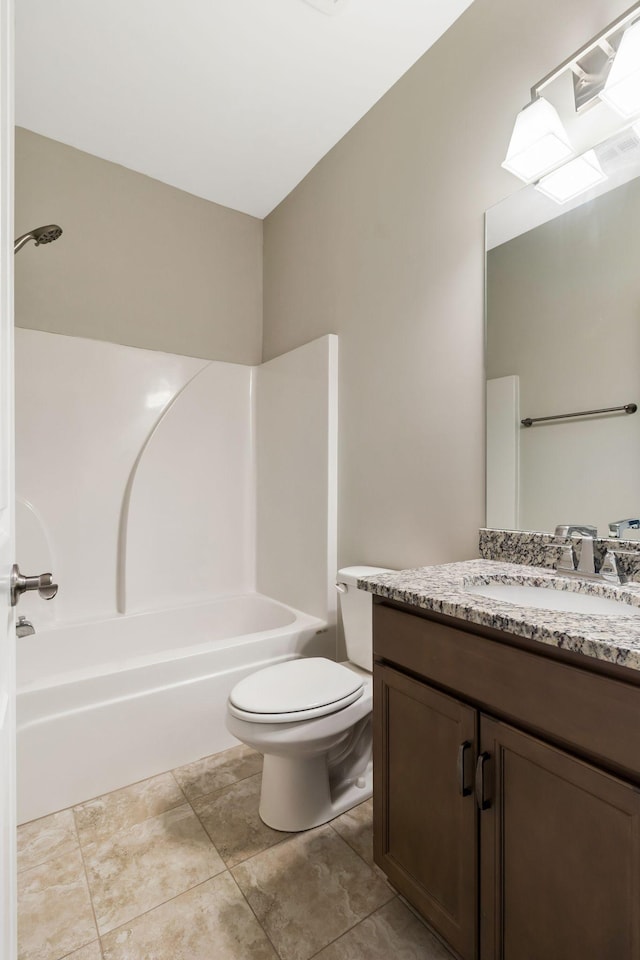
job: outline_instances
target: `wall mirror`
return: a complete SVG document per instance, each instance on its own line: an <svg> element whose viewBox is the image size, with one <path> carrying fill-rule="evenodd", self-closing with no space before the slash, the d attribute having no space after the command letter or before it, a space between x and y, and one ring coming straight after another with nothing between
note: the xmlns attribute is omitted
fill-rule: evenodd
<svg viewBox="0 0 640 960"><path fill-rule="evenodd" d="M640 403L640 129L628 128L595 147L606 181L562 206L528 185L486 213L487 515L487 527L553 532L557 524L589 524L597 527L599 536L607 536L609 522L640 515L640 412L619 411L571 417L565 415ZM521 420L547 418L526 427ZM624 538L637 539L639 534L626 531Z"/></svg>

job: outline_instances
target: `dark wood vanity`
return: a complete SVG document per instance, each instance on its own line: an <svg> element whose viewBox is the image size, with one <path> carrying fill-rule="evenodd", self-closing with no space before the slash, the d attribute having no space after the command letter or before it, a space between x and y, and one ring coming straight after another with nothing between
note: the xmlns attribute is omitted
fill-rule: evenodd
<svg viewBox="0 0 640 960"><path fill-rule="evenodd" d="M640 960L640 672L379 597L374 601L374 858L393 884L458 955L470 960Z"/></svg>

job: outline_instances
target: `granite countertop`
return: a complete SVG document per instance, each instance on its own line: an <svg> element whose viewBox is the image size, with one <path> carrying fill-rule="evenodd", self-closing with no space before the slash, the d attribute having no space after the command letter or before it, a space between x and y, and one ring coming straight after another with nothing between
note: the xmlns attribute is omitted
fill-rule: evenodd
<svg viewBox="0 0 640 960"><path fill-rule="evenodd" d="M358 580L358 587L379 596L405 603L482 626L490 627L545 644L640 671L640 617L614 614L580 614L534 608L470 594L464 586L497 583L549 586L558 589L624 600L634 607L640 608L640 583L629 583L619 587L604 583L563 577L551 569L491 560L473 560L441 565L424 567L377 575Z"/></svg>

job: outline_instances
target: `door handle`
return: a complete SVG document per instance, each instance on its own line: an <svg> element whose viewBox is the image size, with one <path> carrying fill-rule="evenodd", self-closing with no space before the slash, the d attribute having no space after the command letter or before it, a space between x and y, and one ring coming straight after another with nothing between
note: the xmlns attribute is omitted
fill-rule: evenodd
<svg viewBox="0 0 640 960"><path fill-rule="evenodd" d="M37 590L39 595L42 599L49 600L56 596L58 589L58 585L53 582L51 573L44 573L37 576L25 576L21 574L18 564L14 564L11 571L10 583L11 585L11 605L15 606L23 593L30 591Z"/></svg>
<svg viewBox="0 0 640 960"><path fill-rule="evenodd" d="M485 764L490 758L490 754L483 752L479 754L476 766L475 786L476 802L479 810L482 811L489 809L491 805L490 800L486 798L485 791Z"/></svg>
<svg viewBox="0 0 640 960"><path fill-rule="evenodd" d="M472 794L473 790L473 785L467 781L467 758L471 755L467 752L473 747L471 741L465 741L459 745L457 764L458 781L460 794L464 797Z"/></svg>

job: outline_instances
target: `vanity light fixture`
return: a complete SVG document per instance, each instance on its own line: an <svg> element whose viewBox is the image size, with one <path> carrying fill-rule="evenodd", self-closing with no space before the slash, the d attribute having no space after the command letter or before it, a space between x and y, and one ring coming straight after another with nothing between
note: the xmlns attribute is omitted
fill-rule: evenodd
<svg viewBox="0 0 640 960"><path fill-rule="evenodd" d="M572 155L573 149L557 112L553 106L544 97L537 97L517 115L506 158L501 166L528 184Z"/></svg>
<svg viewBox="0 0 640 960"><path fill-rule="evenodd" d="M568 135L555 108L542 96L542 92L564 74L569 73L573 76L574 99L576 112L584 110L600 98L629 119L640 113L640 1L636 3L586 44L532 87L531 101L517 116L506 159L502 166L527 183L531 183L554 169L574 155ZM582 170L585 177L588 172L584 164L578 164L576 170Z"/></svg>
<svg viewBox="0 0 640 960"><path fill-rule="evenodd" d="M636 21L626 29L621 39L619 48L612 65L603 89L599 94L600 98L625 119L630 119L640 113L640 21Z"/></svg>
<svg viewBox="0 0 640 960"><path fill-rule="evenodd" d="M535 185L535 189L560 204L566 203L607 179L606 175L603 171L594 150L589 150L584 154L568 162L544 177Z"/></svg>

